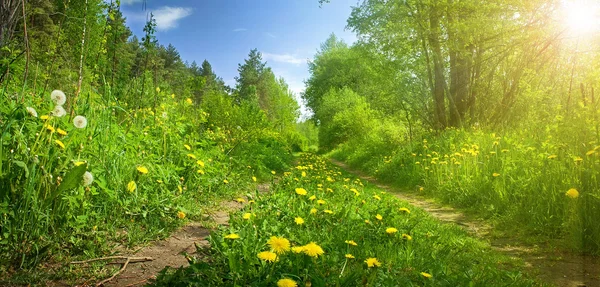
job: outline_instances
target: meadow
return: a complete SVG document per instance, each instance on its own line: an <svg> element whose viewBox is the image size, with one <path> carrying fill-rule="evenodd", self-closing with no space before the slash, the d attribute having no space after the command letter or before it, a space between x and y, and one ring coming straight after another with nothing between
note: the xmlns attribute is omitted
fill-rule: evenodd
<svg viewBox="0 0 600 287"><path fill-rule="evenodd" d="M298 165L286 172L270 193L251 192L246 195L243 209L232 214L229 226L222 228L209 236L210 247L198 251L199 255L190 259L190 267L165 271L152 286L402 286L495 286L500 283L515 286L541 286L518 270L523 262L494 253L487 243L471 237L459 227L440 223L425 212L406 203L379 189L335 168L322 157L308 154L300 156Z"/></svg>

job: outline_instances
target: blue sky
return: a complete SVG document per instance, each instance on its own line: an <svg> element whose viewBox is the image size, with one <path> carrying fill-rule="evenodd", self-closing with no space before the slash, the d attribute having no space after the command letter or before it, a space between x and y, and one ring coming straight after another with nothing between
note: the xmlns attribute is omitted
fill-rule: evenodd
<svg viewBox="0 0 600 287"><path fill-rule="evenodd" d="M178 49L184 61L196 61L199 65L205 58L209 61L217 75L223 78L227 84L234 86L238 63L242 63L251 49L256 48L263 54L263 58L278 76L285 78L291 89L297 93L304 90L303 80L308 77L307 59L312 59L315 53L330 34L334 33L348 43L354 42L356 38L352 32L344 30L352 7L357 4L357 0L333 0L319 8L318 0L195 0L168 1L162 0L146 0L146 10L143 10L143 0L122 0L122 10L132 31L138 36L142 36L146 13L152 11L157 19L158 31L156 35L160 43L164 45L171 43Z"/></svg>

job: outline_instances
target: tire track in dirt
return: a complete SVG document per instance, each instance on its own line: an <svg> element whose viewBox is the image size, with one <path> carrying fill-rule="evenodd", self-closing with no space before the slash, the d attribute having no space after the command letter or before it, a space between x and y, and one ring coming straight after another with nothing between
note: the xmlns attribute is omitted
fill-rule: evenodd
<svg viewBox="0 0 600 287"><path fill-rule="evenodd" d="M422 196L405 192L382 183L373 177L362 172L349 167L345 163L329 158L330 162L344 170L359 177L373 185L394 195L398 198L426 211L442 222L461 226L471 234L490 243L491 248L508 256L522 259L526 265L526 271L537 275L540 280L562 287L600 287L600 258L592 256L574 254L556 249L544 248L523 244L515 237L506 237L499 238L492 236L493 226L483 220L473 218L454 208L442 205Z"/></svg>

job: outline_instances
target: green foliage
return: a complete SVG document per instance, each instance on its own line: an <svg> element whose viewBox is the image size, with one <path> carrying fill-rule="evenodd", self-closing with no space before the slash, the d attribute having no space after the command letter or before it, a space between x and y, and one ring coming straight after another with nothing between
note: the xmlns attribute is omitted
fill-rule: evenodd
<svg viewBox="0 0 600 287"><path fill-rule="evenodd" d="M320 147L327 149L354 138L362 138L362 132L367 131L375 126L374 117L374 112L372 111L364 98L358 95L348 88L340 90L331 90L323 96L322 104L317 116L320 119L319 140Z"/></svg>
<svg viewBox="0 0 600 287"><path fill-rule="evenodd" d="M584 252L597 254L600 249L600 229L591 225L598 213L600 187L594 184L596 177L596 148L599 144L597 86L598 67L591 64L598 60L598 52L577 53L582 50L597 51L599 40L597 33L562 38L567 31L561 23L545 16L565 8L557 2L537 1L405 1L399 5L396 1L366 0L358 2L348 20L348 27L358 34L358 41L350 46L332 36L327 39L309 66L310 73L304 98L315 113L314 118L319 125L321 149L382 179L416 190L420 189L447 202L472 209L507 226L518 226L517 231L540 238L560 238L565 246ZM564 194L573 187L580 196L573 200Z"/></svg>
<svg viewBox="0 0 600 287"><path fill-rule="evenodd" d="M357 286L361 285L388 286L470 286L493 285L500 282L516 286L537 286L535 282L526 278L513 266L516 262L493 253L487 244L472 238L459 228L441 224L430 217L423 211L413 207L374 187L366 186L358 179L352 179L329 165L321 158L307 155L301 157L299 165L285 174L269 194L257 193L249 195L249 202L242 211L231 214L230 225L212 233L209 238L210 246L200 250L198 258L188 257L191 266L175 270L167 269L162 271L152 286L275 286L279 280L286 278L294 280L298 286ZM258 253L270 250L279 252L275 261L271 262L259 258ZM369 267L366 262L370 258L376 259L382 265ZM310 245L318 251L311 243L318 245L324 253L310 253ZM276 239L285 244L279 249L272 244Z"/></svg>

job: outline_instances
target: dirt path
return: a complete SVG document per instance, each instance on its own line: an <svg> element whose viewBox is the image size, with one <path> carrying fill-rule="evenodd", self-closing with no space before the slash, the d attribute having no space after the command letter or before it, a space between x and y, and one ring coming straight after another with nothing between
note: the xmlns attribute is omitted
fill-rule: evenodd
<svg viewBox="0 0 600 287"><path fill-rule="evenodd" d="M198 222L191 222L183 227L164 240L153 242L152 244L133 251L129 250L118 255L133 257L150 257L155 260L138 263L128 265L126 270L103 286L142 286L146 284L158 274L163 269L168 266L176 268L182 266L187 266L188 262L182 253L193 254L196 252L196 244L200 246L205 246L209 244L206 238L210 233L212 229L207 228ZM227 225L229 218L229 212L239 209L243 206L235 201L222 202L218 211L207 215L218 225Z"/></svg>
<svg viewBox="0 0 600 287"><path fill-rule="evenodd" d="M582 256L562 251L552 250L548 248L541 249L536 246L529 246L518 242L517 238L497 238L489 234L494 228L484 221L472 218L453 208L436 203L430 199L414 194L407 193L379 182L373 177L351 168L342 162L330 158L332 163L345 170L376 186L393 194L397 197L428 212L434 217L443 222L460 225L473 235L489 242L493 249L510 256L523 259L527 267L526 271L536 275L543 281L563 287L600 287L600 257Z"/></svg>

